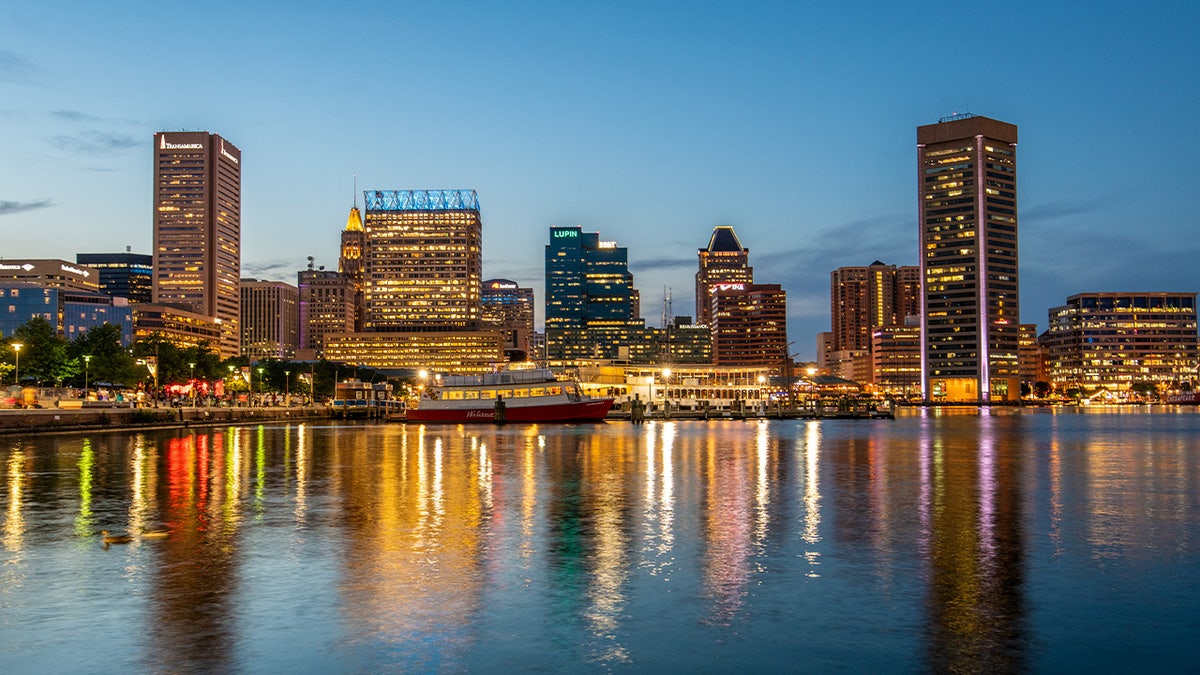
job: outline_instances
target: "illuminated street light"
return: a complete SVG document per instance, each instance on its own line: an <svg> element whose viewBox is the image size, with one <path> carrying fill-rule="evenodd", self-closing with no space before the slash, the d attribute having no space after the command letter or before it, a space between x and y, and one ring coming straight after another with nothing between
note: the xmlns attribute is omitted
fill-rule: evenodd
<svg viewBox="0 0 1200 675"><path fill-rule="evenodd" d="M259 378L259 399L260 405L263 405L262 393L263 387L263 378L264 368L260 367L258 368Z"/></svg>
<svg viewBox="0 0 1200 675"><path fill-rule="evenodd" d="M84 355L83 358L85 362L85 381L84 385L85 399L88 386L88 372L90 361L92 357L91 355Z"/></svg>
<svg viewBox="0 0 1200 675"><path fill-rule="evenodd" d="M194 371L195 363L189 363L190 373L189 378L190 394L193 400L193 408L197 407L197 398L194 379Z"/></svg>
<svg viewBox="0 0 1200 675"><path fill-rule="evenodd" d="M19 357L21 348L24 346L22 343L14 343L11 345L15 352L15 384L20 385L19 374Z"/></svg>
<svg viewBox="0 0 1200 675"><path fill-rule="evenodd" d="M285 370L285 406L290 406L290 371Z"/></svg>

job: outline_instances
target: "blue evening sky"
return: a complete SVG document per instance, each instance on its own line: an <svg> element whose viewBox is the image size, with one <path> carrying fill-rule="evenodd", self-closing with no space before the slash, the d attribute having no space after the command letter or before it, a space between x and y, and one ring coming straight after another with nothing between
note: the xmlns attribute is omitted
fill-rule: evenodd
<svg viewBox="0 0 1200 675"><path fill-rule="evenodd" d="M828 3L782 2L361 2L84 3L4 2L0 17L0 256L73 258L77 252L151 251L151 140L157 130L207 130L224 136L243 150L243 275L292 282L309 255L335 269L339 237L352 201L354 174L363 189L475 188L484 214L484 276L510 278L544 296L543 253L551 225L579 225L627 248L648 323L659 326L664 288L673 289L673 314L693 314L696 255L716 225L731 224L749 251L757 282L783 284L789 298L789 336L802 359L815 357L815 333L829 328L829 272L843 265L917 263L915 127L965 110L1019 125L1021 320L1046 326L1047 310L1076 292L1131 290L1196 291L1199 249L1195 206L1200 152L1200 4L1188 2Z"/></svg>

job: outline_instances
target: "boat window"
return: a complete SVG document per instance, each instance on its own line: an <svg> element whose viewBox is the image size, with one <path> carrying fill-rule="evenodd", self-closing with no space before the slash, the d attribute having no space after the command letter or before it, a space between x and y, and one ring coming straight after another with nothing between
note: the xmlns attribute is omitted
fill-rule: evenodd
<svg viewBox="0 0 1200 675"><path fill-rule="evenodd" d="M529 388L517 388L512 392L513 396L520 398L529 397Z"/></svg>
<svg viewBox="0 0 1200 675"><path fill-rule="evenodd" d="M479 398L484 399L494 399L497 392L494 390L481 390L479 393Z"/></svg>
<svg viewBox="0 0 1200 675"><path fill-rule="evenodd" d="M505 398L513 398L513 390L506 389L504 390L499 390L495 393L499 396L503 396Z"/></svg>
<svg viewBox="0 0 1200 675"><path fill-rule="evenodd" d="M528 395L534 397L540 397L545 395L546 391L544 387L535 387L528 390Z"/></svg>
<svg viewBox="0 0 1200 675"><path fill-rule="evenodd" d="M469 400L479 399L479 392L473 390L463 391L464 399Z"/></svg>
<svg viewBox="0 0 1200 675"><path fill-rule="evenodd" d="M549 395L556 396L562 394L562 388L559 386L550 386L548 390Z"/></svg>
<svg viewBox="0 0 1200 675"><path fill-rule="evenodd" d="M448 400L462 400L463 396L463 391L447 391L445 398Z"/></svg>

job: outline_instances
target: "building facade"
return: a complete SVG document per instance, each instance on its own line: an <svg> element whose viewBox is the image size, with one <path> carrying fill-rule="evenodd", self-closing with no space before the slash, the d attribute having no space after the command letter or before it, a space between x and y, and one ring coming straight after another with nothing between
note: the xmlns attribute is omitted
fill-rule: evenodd
<svg viewBox="0 0 1200 675"><path fill-rule="evenodd" d="M718 285L711 293L711 306L713 345L713 361L715 365L742 367L750 366L779 367L788 359L786 324L786 294L779 284L753 284L727 283Z"/></svg>
<svg viewBox="0 0 1200 675"><path fill-rule="evenodd" d="M42 286L90 292L100 292L99 273L94 268L57 259L2 259L0 263L0 282L18 282L31 283Z"/></svg>
<svg viewBox="0 0 1200 675"><path fill-rule="evenodd" d="M677 316L664 332L665 346L663 352L663 361L672 364L711 364L713 360L712 330L709 325L693 323L691 316Z"/></svg>
<svg viewBox="0 0 1200 675"><path fill-rule="evenodd" d="M71 341L92 328L106 324L113 324L120 328L122 345L128 346L132 344L133 330L133 319L128 301L123 298L115 298L102 293L42 284L6 281L0 281L0 337L11 336L22 325L36 317L44 318L56 331L59 336Z"/></svg>
<svg viewBox="0 0 1200 675"><path fill-rule="evenodd" d="M444 331L479 330L482 283L482 225L477 196L474 190L373 190L364 193L366 209L363 260L365 279L364 297L365 305L364 330L384 332Z"/></svg>
<svg viewBox="0 0 1200 675"><path fill-rule="evenodd" d="M298 357L309 360L323 357L324 345L327 336L355 332L356 308L355 298L357 291L351 279L339 272L313 269L298 272L299 318L299 346Z"/></svg>
<svg viewBox="0 0 1200 675"><path fill-rule="evenodd" d="M364 306L365 270L363 257L365 245L365 230L356 202L349 214L346 226L341 235L341 241L338 271L352 284L354 291L353 299L354 305L354 331L363 331L365 310Z"/></svg>
<svg viewBox="0 0 1200 675"><path fill-rule="evenodd" d="M501 331L504 337L504 350L508 361L521 361L533 358L532 341L534 332L535 302L533 289L520 287L516 282L505 279L490 279L483 282L482 291L482 323L485 328Z"/></svg>
<svg viewBox="0 0 1200 675"><path fill-rule="evenodd" d="M877 390L906 399L918 395L920 390L921 352L920 327L915 325L891 325L878 327L873 330L871 350L873 384Z"/></svg>
<svg viewBox="0 0 1200 675"><path fill-rule="evenodd" d="M242 333L241 354L252 359L289 359L294 358L299 347L299 293L297 287L283 282L252 279L241 279L241 325Z"/></svg>
<svg viewBox="0 0 1200 675"><path fill-rule="evenodd" d="M545 250L546 288L545 292L546 352L549 360L604 359L649 362L658 357L657 332L646 327L644 320L635 314L636 300L632 275L628 270L627 249L609 241L601 241L597 232L584 233L579 226L550 228L550 241Z"/></svg>
<svg viewBox="0 0 1200 675"><path fill-rule="evenodd" d="M1049 309L1049 328L1043 338L1047 353L1051 384L1060 389L1125 391L1138 382L1164 387L1194 378L1197 367L1197 328L1196 293L1150 293L1084 293L1070 296L1065 305Z"/></svg>
<svg viewBox="0 0 1200 675"><path fill-rule="evenodd" d="M123 253L81 253L76 255L76 262L96 270L98 274L99 291L110 296L125 298L132 304L152 302L152 286L153 256L144 254L134 254L127 251Z"/></svg>
<svg viewBox="0 0 1200 675"><path fill-rule="evenodd" d="M219 135L206 132L158 132L154 136L153 255L153 303L178 307L191 313L210 317L220 328L220 339L216 345L222 357L237 356L240 344L240 243L241 151Z"/></svg>
<svg viewBox="0 0 1200 675"><path fill-rule="evenodd" d="M876 261L868 266L841 267L831 273L830 297L831 303L831 322L833 337L833 350L870 350L874 329L878 327L904 325L907 316L919 314L919 268L915 266L899 267Z"/></svg>
<svg viewBox="0 0 1200 675"><path fill-rule="evenodd" d="M696 324L712 325L712 309L711 296L718 284L738 283L747 284L754 284L753 269L748 263L749 250L741 245L732 226L717 226L711 235L707 247L698 250L699 267L695 278Z"/></svg>
<svg viewBox="0 0 1200 675"><path fill-rule="evenodd" d="M927 401L1013 402L1019 398L1018 343L1019 300L1016 148L1017 126L980 116L959 115L917 128L919 226L922 284L922 390Z"/></svg>
<svg viewBox="0 0 1200 675"><path fill-rule="evenodd" d="M181 309L173 305L163 305L152 303L143 303L130 306L133 311L134 339L139 340L157 335L180 347L206 346L219 354L219 344L223 335L222 326L213 317Z"/></svg>

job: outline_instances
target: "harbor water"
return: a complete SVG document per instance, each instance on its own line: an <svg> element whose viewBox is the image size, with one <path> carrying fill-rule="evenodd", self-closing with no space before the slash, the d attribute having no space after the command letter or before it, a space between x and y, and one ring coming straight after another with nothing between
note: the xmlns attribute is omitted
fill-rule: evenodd
<svg viewBox="0 0 1200 675"><path fill-rule="evenodd" d="M824 672L837 671L934 672L1195 671L1200 667L1193 645L1200 608L1200 410L1130 407L1106 409L933 409L904 411L894 420L720 420L549 426L435 426L330 422L129 432L116 431L0 437L0 673L164 672ZM129 542L104 544L102 531L129 533Z"/></svg>

